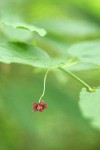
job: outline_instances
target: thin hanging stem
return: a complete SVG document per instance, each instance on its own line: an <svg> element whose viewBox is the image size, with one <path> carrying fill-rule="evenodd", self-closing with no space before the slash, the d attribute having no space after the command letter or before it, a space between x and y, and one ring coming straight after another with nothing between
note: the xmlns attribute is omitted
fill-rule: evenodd
<svg viewBox="0 0 100 150"><path fill-rule="evenodd" d="M94 92L94 89L92 88L86 83L74 74L68 70L63 69L65 68L59 67L60 70L66 73L72 77L79 82L84 86L86 87L89 92Z"/></svg>
<svg viewBox="0 0 100 150"><path fill-rule="evenodd" d="M39 104L40 102L43 97L45 93L46 81L47 76L49 71L50 71L50 67L46 72L44 78L43 86L43 90L42 94L39 99Z"/></svg>

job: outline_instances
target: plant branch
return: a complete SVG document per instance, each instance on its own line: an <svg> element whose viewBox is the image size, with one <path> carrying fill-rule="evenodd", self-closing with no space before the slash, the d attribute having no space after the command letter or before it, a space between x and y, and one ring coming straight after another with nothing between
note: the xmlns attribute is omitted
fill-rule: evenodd
<svg viewBox="0 0 100 150"><path fill-rule="evenodd" d="M66 73L70 76L76 80L84 86L86 87L89 92L94 92L94 89L91 87L77 76L68 70L64 69L63 67L59 67L60 70Z"/></svg>

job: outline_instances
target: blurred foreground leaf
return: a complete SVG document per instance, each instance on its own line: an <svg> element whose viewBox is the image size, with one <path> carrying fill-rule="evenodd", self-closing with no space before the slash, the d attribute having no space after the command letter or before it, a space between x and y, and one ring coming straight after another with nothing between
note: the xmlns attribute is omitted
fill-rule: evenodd
<svg viewBox="0 0 100 150"><path fill-rule="evenodd" d="M36 27L38 26L30 25L22 22L18 22L14 21L16 22L10 21L12 22L8 21L1 21L0 25L0 29L4 36L6 36L9 40L14 41L26 42L31 40L33 37L31 37L37 33L38 35L43 37L44 35L45 37L46 31L44 29L40 28Z"/></svg>
<svg viewBox="0 0 100 150"><path fill-rule="evenodd" d="M80 100L79 105L83 114L86 118L91 119L91 122L93 126L100 129L100 88L95 91L96 92L91 93L87 92L86 89L83 88L80 94Z"/></svg>
<svg viewBox="0 0 100 150"><path fill-rule="evenodd" d="M40 21L39 24L40 25L45 28L48 32L53 34L56 35L63 36L74 37L78 37L83 38L81 37L95 36L99 35L100 31L99 27L92 23L84 20L85 21L66 19L58 19L60 20L56 19L54 20L53 18L52 20Z"/></svg>

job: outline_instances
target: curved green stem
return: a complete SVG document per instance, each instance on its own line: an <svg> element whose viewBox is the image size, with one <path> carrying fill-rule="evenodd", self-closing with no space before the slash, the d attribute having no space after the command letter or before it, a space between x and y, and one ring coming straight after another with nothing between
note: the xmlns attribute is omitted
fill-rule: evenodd
<svg viewBox="0 0 100 150"><path fill-rule="evenodd" d="M89 92L94 92L94 89L92 88L86 83L77 76L68 70L63 69L65 68L59 67L60 70L68 74L68 75L72 77L79 82L84 86L86 87Z"/></svg>
<svg viewBox="0 0 100 150"><path fill-rule="evenodd" d="M39 99L39 104L40 102L43 97L45 93L46 81L47 76L50 69L48 69L45 74L44 79L43 86L43 90L42 94Z"/></svg>

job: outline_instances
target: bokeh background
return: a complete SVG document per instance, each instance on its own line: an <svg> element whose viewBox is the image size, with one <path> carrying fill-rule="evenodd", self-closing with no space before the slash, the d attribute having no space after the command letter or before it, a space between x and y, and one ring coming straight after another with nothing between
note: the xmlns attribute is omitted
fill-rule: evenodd
<svg viewBox="0 0 100 150"><path fill-rule="evenodd" d="M46 91L44 99L49 107L42 113L34 113L32 110L32 102L34 101L38 102L39 97L41 94L43 86L43 81L44 75L46 70L42 69L35 68L27 65L15 64L8 65L6 64L0 63L0 150L68 150L100 150L100 132L90 126L90 121L83 118L78 105L79 97L79 93L82 87L79 83L74 80L60 71L58 70L53 70L49 72L47 79L46 87ZM37 44L46 51L53 57L62 55L66 54L67 48L72 44L82 41L89 41L96 40L100 39L100 1L98 0L54 0L4 0L0 2L0 18L20 19L25 21L27 23L37 25L38 27L42 27L47 30L47 35L43 38L38 38L34 37ZM83 67L74 67L70 69L75 72L82 79L92 86L100 86L100 69L90 69ZM0 33L0 41L5 40ZM9 41L9 36L5 38Z"/></svg>

